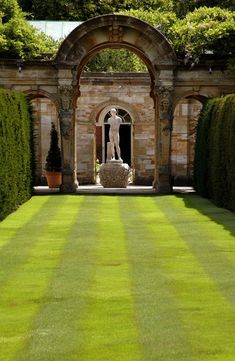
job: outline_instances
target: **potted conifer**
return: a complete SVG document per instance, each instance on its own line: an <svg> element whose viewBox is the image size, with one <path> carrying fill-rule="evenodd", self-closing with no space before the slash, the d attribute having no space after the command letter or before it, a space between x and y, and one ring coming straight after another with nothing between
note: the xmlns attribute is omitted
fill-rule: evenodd
<svg viewBox="0 0 235 361"><path fill-rule="evenodd" d="M58 142L58 133L55 127L54 123L51 124L51 129L50 133L51 139L50 146L46 160L46 166L45 164L47 182L50 189L51 188L59 188L62 182L61 161L61 153Z"/></svg>

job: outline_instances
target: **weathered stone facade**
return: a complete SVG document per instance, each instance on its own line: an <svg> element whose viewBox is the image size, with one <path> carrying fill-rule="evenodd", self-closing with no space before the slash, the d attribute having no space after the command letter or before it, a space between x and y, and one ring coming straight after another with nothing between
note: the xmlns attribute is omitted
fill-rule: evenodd
<svg viewBox="0 0 235 361"><path fill-rule="evenodd" d="M104 132L104 117L110 109L114 107L123 109L130 114L132 120L131 129L131 162L130 166L135 170L135 181L139 184L147 184L151 185L154 177L154 128L154 106L152 98L149 96L150 80L148 76L144 74L140 75L134 74L88 74L81 77L80 90L80 96L77 102L76 123L77 121L77 150L78 172L78 179L80 183L90 183L94 182L95 176L94 170L97 157L96 146L96 133L97 127L102 127L102 132ZM104 155L102 161L106 161ZM102 146L105 147L104 140Z"/></svg>
<svg viewBox="0 0 235 361"><path fill-rule="evenodd" d="M136 183L145 183L150 184L153 180L153 185L157 192L166 193L171 192L172 176L176 180L182 178L189 179L192 174L192 162L194 146L193 134L199 103L192 103L194 98L202 103L206 98L235 92L235 78L221 71L221 66L214 66L212 74L208 72L208 64L202 64L193 69L188 69L178 61L172 48L165 37L157 29L135 18L121 15L108 15L89 20L76 28L62 43L55 60L51 61L37 61L25 62L0 60L0 86L22 91L33 101L35 117L35 141L38 182L43 175L48 129L52 120L56 123L60 131L61 136L63 184L60 191L67 193L74 192L77 186L77 175L81 183L95 181L95 167L98 141L100 147L104 147L104 117L109 108L114 106L124 110L130 114L131 120L129 127L131 153L130 162L134 170ZM92 56L102 49L115 47L124 47L137 53L147 66L150 74L117 74L82 74L84 66Z"/></svg>
<svg viewBox="0 0 235 361"><path fill-rule="evenodd" d="M202 103L194 99L189 99L183 98L177 105L175 109L174 116L172 133L171 148L171 169L172 181L174 185L192 185L193 173L194 150L195 148L195 139L198 116L202 107Z"/></svg>

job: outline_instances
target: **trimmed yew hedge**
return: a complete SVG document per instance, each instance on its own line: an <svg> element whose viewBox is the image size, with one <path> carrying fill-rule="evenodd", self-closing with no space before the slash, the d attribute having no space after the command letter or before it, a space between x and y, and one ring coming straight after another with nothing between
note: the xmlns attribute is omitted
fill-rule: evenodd
<svg viewBox="0 0 235 361"><path fill-rule="evenodd" d="M212 199L216 205L230 209L235 211L235 93L224 97L211 99L207 101L203 108L199 118L197 130L194 166L194 182L196 191L203 196Z"/></svg>
<svg viewBox="0 0 235 361"><path fill-rule="evenodd" d="M32 138L31 121L31 117L28 103L24 95L20 93L2 89L0 89L0 219L2 219L14 210L21 204L30 198L32 191L32 153L31 151L32 147L31 142Z"/></svg>

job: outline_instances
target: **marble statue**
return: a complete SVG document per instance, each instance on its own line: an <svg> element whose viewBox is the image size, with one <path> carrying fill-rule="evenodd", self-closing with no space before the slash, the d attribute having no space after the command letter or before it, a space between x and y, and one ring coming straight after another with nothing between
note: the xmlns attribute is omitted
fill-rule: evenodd
<svg viewBox="0 0 235 361"><path fill-rule="evenodd" d="M122 120L117 114L117 110L113 108L110 110L111 116L106 123L110 125L109 132L109 141L107 144L107 162L101 165L99 174L100 176L100 181L101 185L105 188L126 188L129 182L130 168L128 164L124 163L121 157L121 153L119 143L120 140L119 131ZM118 156L118 160L115 159L115 148Z"/></svg>
<svg viewBox="0 0 235 361"><path fill-rule="evenodd" d="M117 117L117 112L115 108L112 108L110 112L111 113L111 117L109 118L107 123L110 125L109 132L110 149L112 160L115 160L115 148L118 156L118 158L121 162L122 161L121 157L121 153L119 144L120 140L119 132L120 124L122 123L122 119L118 116Z"/></svg>

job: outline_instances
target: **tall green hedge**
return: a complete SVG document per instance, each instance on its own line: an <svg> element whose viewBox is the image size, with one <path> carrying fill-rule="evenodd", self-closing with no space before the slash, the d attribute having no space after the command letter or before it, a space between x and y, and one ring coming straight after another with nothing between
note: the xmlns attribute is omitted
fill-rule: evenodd
<svg viewBox="0 0 235 361"><path fill-rule="evenodd" d="M225 207L235 211L235 95L231 94L221 98L215 98L207 101L203 108L199 118L196 141L194 168L194 178L195 188L198 193L213 200L218 206Z"/></svg>
<svg viewBox="0 0 235 361"><path fill-rule="evenodd" d="M32 151L31 153L32 145L31 146L32 135L31 118L28 104L25 96L21 93L0 89L0 220L17 208L21 204L30 198L32 191Z"/></svg>

